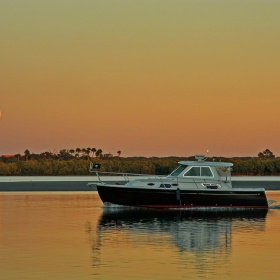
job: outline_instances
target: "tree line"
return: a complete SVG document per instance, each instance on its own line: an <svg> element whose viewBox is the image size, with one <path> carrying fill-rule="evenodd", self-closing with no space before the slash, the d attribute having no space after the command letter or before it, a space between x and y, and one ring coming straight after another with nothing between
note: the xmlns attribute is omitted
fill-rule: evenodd
<svg viewBox="0 0 280 280"><path fill-rule="evenodd" d="M5 159L10 162L15 161L26 160L24 161L33 160L47 159L62 160L68 160L76 158L77 159L90 159L94 157L99 158L104 158L113 157L113 155L109 153L110 154L103 154L103 153L102 149L91 148L90 147L86 148L66 149L63 149L58 152L55 151L53 152L50 151L39 153L40 154L32 153L28 150L25 150L23 155L21 154L16 154L12 156L10 154L8 158L5 158L5 156L2 156L1 161L5 161ZM118 158L121 154L121 151L117 151Z"/></svg>
<svg viewBox="0 0 280 280"><path fill-rule="evenodd" d="M122 172L144 174L168 175L177 167L179 161L192 161L196 159L193 157L165 157L161 158L155 157L148 158L142 157L133 157L127 158L118 156L112 157L96 156L95 153L93 158L92 151L89 155L86 153L82 152L79 157L73 156L72 158L64 157L61 154L58 158L48 157L40 157L38 158L27 155L26 160L16 160L12 162L0 162L0 176L71 176L81 176L90 175L89 170L89 166L90 162L99 163L101 167L100 171L113 172ZM232 175L259 176L273 176L280 175L280 158L276 158L272 153L256 157L214 158L210 158L206 161L215 161L230 162L234 164L232 172Z"/></svg>

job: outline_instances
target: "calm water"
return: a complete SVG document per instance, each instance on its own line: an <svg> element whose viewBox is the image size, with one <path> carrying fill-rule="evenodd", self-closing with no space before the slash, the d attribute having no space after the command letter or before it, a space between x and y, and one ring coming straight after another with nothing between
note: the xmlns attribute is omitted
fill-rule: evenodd
<svg viewBox="0 0 280 280"><path fill-rule="evenodd" d="M267 211L204 212L182 211L137 211L121 209L103 209L97 193L0 193L0 279L130 279L197 279L201 278L214 279L280 279L280 209L271 209ZM268 198L276 200L280 203L280 192L268 192Z"/></svg>

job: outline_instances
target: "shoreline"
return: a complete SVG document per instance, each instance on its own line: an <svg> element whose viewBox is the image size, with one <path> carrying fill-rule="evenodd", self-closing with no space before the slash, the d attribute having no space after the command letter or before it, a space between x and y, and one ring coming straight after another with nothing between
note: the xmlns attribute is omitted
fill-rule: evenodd
<svg viewBox="0 0 280 280"><path fill-rule="evenodd" d="M88 182L97 183L99 179L95 176L25 176L0 176L0 192L10 192L37 191L42 192L57 191L61 192L82 191L96 191L96 186L87 186ZM276 191L280 190L280 176L262 177L254 177L250 176L246 177L240 176L232 176L232 184L233 188L263 188L268 191ZM124 182L123 177L115 176L109 176L100 178L107 183L119 183ZM129 177L130 181L136 177Z"/></svg>

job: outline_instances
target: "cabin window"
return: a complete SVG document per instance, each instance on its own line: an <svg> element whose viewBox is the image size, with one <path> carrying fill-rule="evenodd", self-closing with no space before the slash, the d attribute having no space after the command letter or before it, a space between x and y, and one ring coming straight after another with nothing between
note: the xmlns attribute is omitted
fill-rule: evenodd
<svg viewBox="0 0 280 280"><path fill-rule="evenodd" d="M186 169L187 165L181 165L171 173L170 176L178 176L182 171Z"/></svg>
<svg viewBox="0 0 280 280"><path fill-rule="evenodd" d="M201 176L206 177L213 177L213 175L209 167L201 167Z"/></svg>
<svg viewBox="0 0 280 280"><path fill-rule="evenodd" d="M193 167L187 171L184 175L184 176L191 177L213 177L213 175L211 169L208 167Z"/></svg>
<svg viewBox="0 0 280 280"><path fill-rule="evenodd" d="M200 176L200 167L192 167L192 168L188 170L189 171L185 173L184 176L193 176L191 177L196 176Z"/></svg>

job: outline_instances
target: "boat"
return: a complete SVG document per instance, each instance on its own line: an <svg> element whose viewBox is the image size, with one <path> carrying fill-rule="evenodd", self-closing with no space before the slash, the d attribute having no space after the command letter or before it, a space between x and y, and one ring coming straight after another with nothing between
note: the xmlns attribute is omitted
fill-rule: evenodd
<svg viewBox="0 0 280 280"><path fill-rule="evenodd" d="M232 188L231 176L232 163L217 161L208 161L204 155L195 155L195 161L180 161L178 167L168 175L149 175L128 173L106 172L100 172L100 164L90 163L90 173L95 172L98 178L98 183L88 183L96 185L100 198L105 205L152 208L161 209L187 209L191 208L206 209L255 209L268 208L269 203L266 197L265 188ZM125 180L123 184L117 183L106 183L101 178L102 174L106 176L122 175Z"/></svg>

